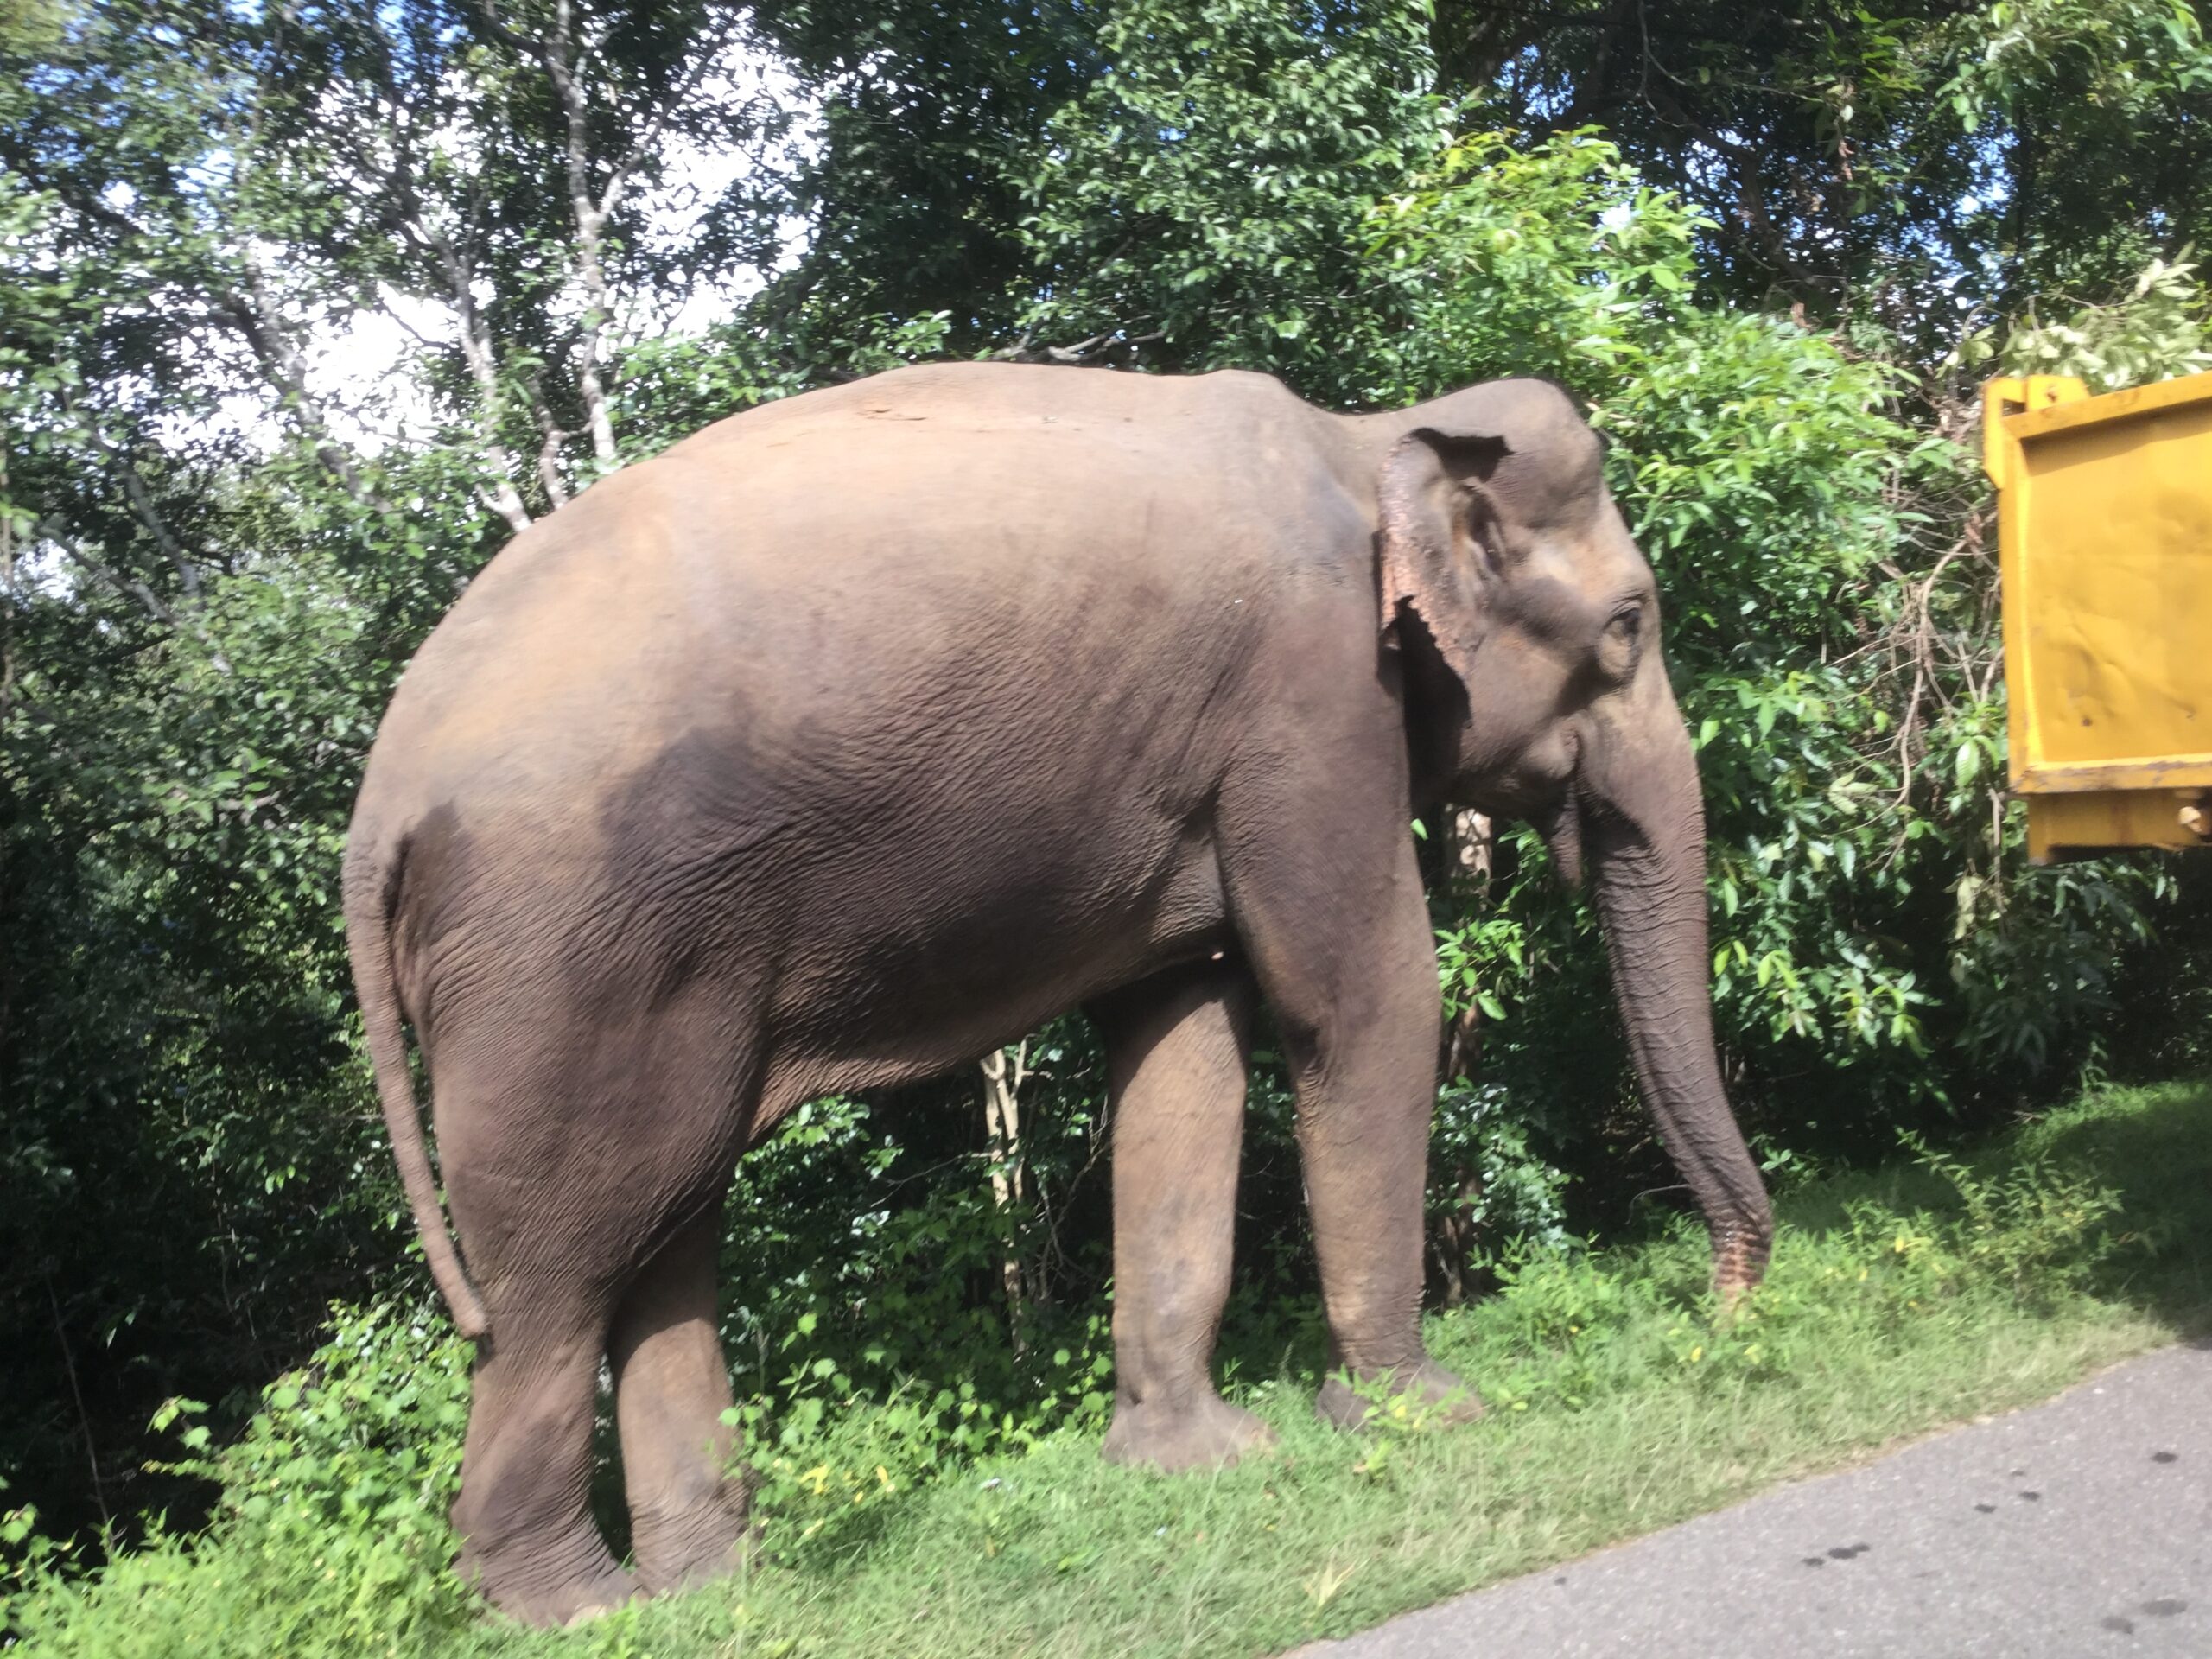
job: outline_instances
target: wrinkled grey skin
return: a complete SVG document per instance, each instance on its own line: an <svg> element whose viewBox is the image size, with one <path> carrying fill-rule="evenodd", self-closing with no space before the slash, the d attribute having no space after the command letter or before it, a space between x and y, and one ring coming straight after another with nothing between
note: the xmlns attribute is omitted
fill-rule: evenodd
<svg viewBox="0 0 2212 1659"><path fill-rule="evenodd" d="M1440 799L1539 820L1568 868L1590 872L1644 1095L1711 1227L1724 1292L1757 1278L1770 1233L1764 1193L1722 1096L1709 1023L1700 802L1691 750L1663 672L1653 581L1601 482L1599 444L1560 392L1536 381L1490 383L1399 413L1332 416L1253 374L1167 378L1005 365L915 368L751 410L601 483L505 549L423 647L396 695L371 759L351 834L344 891L355 973L395 1147L440 1285L480 1345L457 1522L468 1573L504 1608L548 1623L721 1569L744 1531L713 1278L718 1215L735 1160L801 1099L940 1073L1079 1005L1103 1032L1114 1096L1116 1404L1106 1455L1177 1469L1228 1462L1267 1432L1215 1392L1209 1360L1226 1292L1247 1055L1262 1002L1287 1048L1334 1358L1354 1376L1479 1409L1421 1345L1421 1224L1440 998L1408 820ZM635 1577L613 1561L586 1510L595 1376L610 1363L634 1532ZM460 1261L445 1231L409 1089L401 1019L423 1045ZM1363 1408L1333 1381L1319 1409L1349 1426Z"/></svg>

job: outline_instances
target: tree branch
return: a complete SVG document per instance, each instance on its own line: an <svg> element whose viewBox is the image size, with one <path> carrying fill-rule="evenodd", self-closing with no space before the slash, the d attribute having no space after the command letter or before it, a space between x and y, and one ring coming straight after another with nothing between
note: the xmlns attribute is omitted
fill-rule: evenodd
<svg viewBox="0 0 2212 1659"><path fill-rule="evenodd" d="M47 517L35 522L34 535L58 548L69 559L125 597L135 600L152 618L181 632L185 626L178 615L143 582L126 576L84 550L60 522Z"/></svg>
<svg viewBox="0 0 2212 1659"><path fill-rule="evenodd" d="M473 272L466 257L450 238L435 231L429 232L455 313L464 359L478 390L476 416L480 448L493 477L478 486L480 497L519 535L533 521L512 482L517 463L499 434L499 421L505 402L499 385L493 345L473 292Z"/></svg>
<svg viewBox="0 0 2212 1659"><path fill-rule="evenodd" d="M353 457L334 436L324 408L308 385L305 359L282 321L258 263L248 256L244 262L247 286L213 296L218 313L228 318L242 333L271 383L281 392L288 417L313 448L317 457L353 500L379 512L388 506L369 486Z"/></svg>
<svg viewBox="0 0 2212 1659"><path fill-rule="evenodd" d="M180 616L143 582L124 575L85 551L64 525L49 517L36 520L33 534L59 549L70 560L124 596L137 601L149 615L175 631L191 634L207 651L210 663L226 677L234 671L226 657L195 619Z"/></svg>
<svg viewBox="0 0 2212 1659"><path fill-rule="evenodd" d="M566 505L570 497L564 480L561 476L557 463L562 445L574 435L554 423L539 389L533 389L533 410L540 425L542 439L537 462L538 477L546 492L550 506L556 511Z"/></svg>
<svg viewBox="0 0 2212 1659"><path fill-rule="evenodd" d="M137 467L103 435L95 422L86 419L83 429L90 443L105 457L119 480L135 516L175 569L187 600L197 598L200 583L198 568L185 551L155 504Z"/></svg>
<svg viewBox="0 0 2212 1659"><path fill-rule="evenodd" d="M607 339L613 316L613 283L607 272L606 232L633 177L742 25L743 11L734 11L727 22L699 46L690 67L666 92L627 149L608 166L603 183L594 187L590 128L591 100L584 79L586 46L572 0L556 0L550 32L535 40L520 35L499 17L491 0L479 0L479 9L496 40L541 65L563 113L564 169L584 308L576 353L577 381L594 458L602 467L612 467L618 455L606 377Z"/></svg>

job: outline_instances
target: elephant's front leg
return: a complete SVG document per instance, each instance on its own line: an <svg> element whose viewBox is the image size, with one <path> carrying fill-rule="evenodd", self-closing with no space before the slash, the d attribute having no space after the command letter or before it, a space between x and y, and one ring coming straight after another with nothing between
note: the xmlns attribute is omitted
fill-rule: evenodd
<svg viewBox="0 0 2212 1659"><path fill-rule="evenodd" d="M1154 1465L1171 1471L1231 1464L1245 1449L1274 1440L1272 1431L1253 1415L1220 1399L1211 1377L1211 1358L1230 1287L1236 1186L1254 993L1241 968L1213 961L1180 967L1124 989L1091 1010L1106 1043L1113 1108L1116 1407L1103 1453L1109 1461Z"/></svg>
<svg viewBox="0 0 2212 1659"><path fill-rule="evenodd" d="M1424 1201L1442 1007L1429 922L1409 836L1359 861L1357 829L1253 861L1236 885L1240 930L1284 1039L1298 1097L1298 1133L1332 1351L1316 1410L1338 1427L1357 1427L1370 1409L1342 1375L1398 1393L1414 1391L1454 1422L1480 1415L1480 1401L1456 1376L1427 1357L1421 1334Z"/></svg>

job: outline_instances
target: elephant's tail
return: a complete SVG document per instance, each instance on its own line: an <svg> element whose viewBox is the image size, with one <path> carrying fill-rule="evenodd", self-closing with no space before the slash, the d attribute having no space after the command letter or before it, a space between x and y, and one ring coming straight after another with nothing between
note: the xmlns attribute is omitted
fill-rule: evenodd
<svg viewBox="0 0 2212 1659"><path fill-rule="evenodd" d="M370 1058L390 1141L434 1281L449 1306L456 1327L466 1338L481 1338L490 1328L483 1301L468 1280L448 1229L427 1151L406 1052L390 950L389 897L394 884L385 879L346 882L346 906L349 950Z"/></svg>

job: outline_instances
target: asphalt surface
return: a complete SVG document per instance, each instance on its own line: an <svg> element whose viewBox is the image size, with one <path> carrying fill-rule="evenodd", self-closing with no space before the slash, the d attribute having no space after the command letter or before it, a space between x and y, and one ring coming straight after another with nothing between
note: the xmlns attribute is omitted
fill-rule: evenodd
<svg viewBox="0 0 2212 1659"><path fill-rule="evenodd" d="M1297 1659L2212 1659L2212 1349L2180 1346L2104 1373L2046 1405L1945 1433L1853 1471L1796 1484L1588 1558L1395 1619L1358 1637L1302 1648Z"/></svg>

